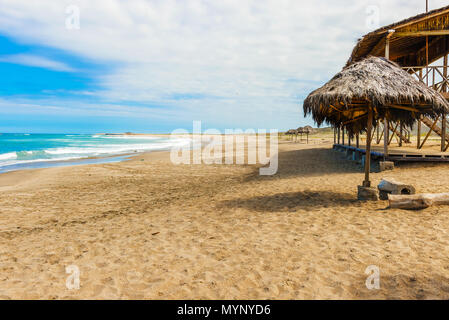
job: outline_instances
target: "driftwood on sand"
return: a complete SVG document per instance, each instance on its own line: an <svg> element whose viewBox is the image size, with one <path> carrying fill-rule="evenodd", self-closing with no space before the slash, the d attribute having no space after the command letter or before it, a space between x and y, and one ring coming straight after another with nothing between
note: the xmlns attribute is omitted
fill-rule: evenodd
<svg viewBox="0 0 449 320"><path fill-rule="evenodd" d="M409 209L415 210L424 209L429 207L433 205L449 205L449 193L441 193L435 194L425 193L427 194L405 195L398 195L388 194L389 206L390 208Z"/></svg>

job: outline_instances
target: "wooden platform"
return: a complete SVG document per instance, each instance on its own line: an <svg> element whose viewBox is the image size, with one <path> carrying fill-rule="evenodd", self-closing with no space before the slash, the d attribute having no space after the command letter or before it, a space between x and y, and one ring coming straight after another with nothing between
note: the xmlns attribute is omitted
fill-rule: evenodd
<svg viewBox="0 0 449 320"><path fill-rule="evenodd" d="M449 162L449 154L437 154L433 153L429 154L417 152L404 151L392 150L385 158L383 152L378 151L375 146L371 152L371 158L374 160L383 160L397 162ZM363 149L352 146L345 145L339 144L334 144L333 149L349 153L354 152L360 155L365 155L366 151Z"/></svg>

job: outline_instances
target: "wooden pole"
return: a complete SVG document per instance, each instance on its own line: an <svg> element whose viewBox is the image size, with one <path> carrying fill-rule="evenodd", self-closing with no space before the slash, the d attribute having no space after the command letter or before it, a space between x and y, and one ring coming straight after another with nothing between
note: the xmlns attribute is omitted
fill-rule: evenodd
<svg viewBox="0 0 449 320"><path fill-rule="evenodd" d="M387 155L388 157L388 153L389 135L389 124L386 116L385 114L384 123L384 160L385 162Z"/></svg>
<svg viewBox="0 0 449 320"><path fill-rule="evenodd" d="M421 120L418 120L417 127L417 147L419 150L421 143Z"/></svg>
<svg viewBox="0 0 449 320"><path fill-rule="evenodd" d="M340 140L341 132L340 125L337 129L338 137L338 144L340 144L341 138Z"/></svg>
<svg viewBox="0 0 449 320"><path fill-rule="evenodd" d="M441 130L442 128L441 143L441 151L443 151L443 153L446 149L446 114L443 110L442 117L442 125Z"/></svg>
<svg viewBox="0 0 449 320"><path fill-rule="evenodd" d="M426 83L428 87L428 74L429 56L429 45L428 36L426 36ZM426 12L428 12L428 0L426 0Z"/></svg>
<svg viewBox="0 0 449 320"><path fill-rule="evenodd" d="M336 127L333 127L334 139L334 144L336 144Z"/></svg>
<svg viewBox="0 0 449 320"><path fill-rule="evenodd" d="M417 147L419 150L421 143L421 119L420 121L421 116L420 115L417 124ZM422 67L419 71L419 77L420 81L424 82L423 80L422 69Z"/></svg>
<svg viewBox="0 0 449 320"><path fill-rule="evenodd" d="M388 157L388 145L389 127L387 117L387 111L386 111L384 119L384 160L385 162L387 155ZM390 38L393 34L395 32L388 32L387 36L386 37L385 56L386 59L389 59L390 55Z"/></svg>
<svg viewBox="0 0 449 320"><path fill-rule="evenodd" d="M378 145L380 138L379 140L380 134L380 125L379 120L377 120L376 125L376 142Z"/></svg>
<svg viewBox="0 0 449 320"><path fill-rule="evenodd" d="M356 138L356 147L359 148L359 133L357 133Z"/></svg>
<svg viewBox="0 0 449 320"><path fill-rule="evenodd" d="M403 125L401 120L400 122L400 130L399 143L399 147L402 147L403 129Z"/></svg>
<svg viewBox="0 0 449 320"><path fill-rule="evenodd" d="M385 54L385 58L389 60L389 55L390 39L390 34L388 34L386 38Z"/></svg>
<svg viewBox="0 0 449 320"><path fill-rule="evenodd" d="M345 129L346 128L342 127L342 144L345 145Z"/></svg>
<svg viewBox="0 0 449 320"><path fill-rule="evenodd" d="M446 114L443 110L442 117L442 127L441 146L441 151L445 152L446 148ZM444 57L443 77L443 83L442 90L443 92L447 92L447 82L446 84L447 72L448 56L447 53Z"/></svg>
<svg viewBox="0 0 449 320"><path fill-rule="evenodd" d="M369 178L370 172L371 148L371 136L373 117L373 112L370 104L368 111L367 135L366 143L365 164L365 179L363 183L363 187L369 187L371 186L370 177Z"/></svg>

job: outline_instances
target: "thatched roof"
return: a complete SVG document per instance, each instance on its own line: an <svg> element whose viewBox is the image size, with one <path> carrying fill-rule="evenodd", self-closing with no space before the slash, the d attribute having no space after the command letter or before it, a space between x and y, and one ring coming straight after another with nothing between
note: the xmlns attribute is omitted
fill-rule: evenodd
<svg viewBox="0 0 449 320"><path fill-rule="evenodd" d="M374 120L386 118L395 121L401 120L411 127L421 113L433 118L443 111L449 112L449 104L439 93L416 80L409 74L401 69L397 64L383 58L375 57L369 57L346 67L323 86L309 94L304 103L304 112L306 117L310 113L318 126L327 123L335 126L344 125L352 135L366 129L368 107L372 106L374 113Z"/></svg>
<svg viewBox="0 0 449 320"><path fill-rule="evenodd" d="M363 36L358 42L353 50L347 65L360 60L369 56L384 56L385 48L385 38L389 31L395 30L390 39L390 59L405 67L426 65L426 40L424 36L418 36L418 34L430 34L429 39L429 59L430 63L440 58L449 52L449 37L446 32L449 28L449 5L442 8L430 11L380 28Z"/></svg>
<svg viewBox="0 0 449 320"><path fill-rule="evenodd" d="M299 127L296 129L298 133L304 134L304 133L308 134L306 133L312 133L312 129L311 128L313 127L309 126L304 126L306 127Z"/></svg>

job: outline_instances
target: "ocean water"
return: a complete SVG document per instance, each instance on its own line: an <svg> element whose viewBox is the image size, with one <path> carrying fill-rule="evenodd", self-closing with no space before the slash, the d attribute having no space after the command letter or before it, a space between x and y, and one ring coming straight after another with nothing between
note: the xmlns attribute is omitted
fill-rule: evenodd
<svg viewBox="0 0 449 320"><path fill-rule="evenodd" d="M105 162L122 161L126 159L123 155L146 151L159 150L167 150L174 146L184 146L190 144L190 139L186 138L165 138L144 136L116 135L69 134L21 134L5 133L0 135L0 172L31 168L38 168L71 164L94 163ZM92 157L101 157L98 159L92 159Z"/></svg>

